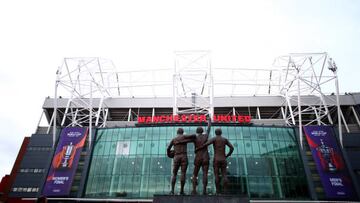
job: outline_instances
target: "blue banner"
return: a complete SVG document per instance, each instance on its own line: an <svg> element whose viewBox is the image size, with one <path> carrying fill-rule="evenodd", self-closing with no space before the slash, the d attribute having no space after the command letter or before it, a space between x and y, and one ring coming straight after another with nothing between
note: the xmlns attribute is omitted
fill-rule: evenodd
<svg viewBox="0 0 360 203"><path fill-rule="evenodd" d="M332 199L353 199L355 194L353 186L352 181L346 167L343 159L342 154L335 138L332 127L328 126L304 126L303 128L305 132L306 138L311 150L314 161L315 161L317 170L321 179L322 184L327 198Z"/></svg>
<svg viewBox="0 0 360 203"><path fill-rule="evenodd" d="M72 183L77 167L81 152L87 137L88 132L88 128L72 127L64 128L61 132L60 138L55 152L45 185L43 191L43 195L48 196L65 196L69 195Z"/></svg>

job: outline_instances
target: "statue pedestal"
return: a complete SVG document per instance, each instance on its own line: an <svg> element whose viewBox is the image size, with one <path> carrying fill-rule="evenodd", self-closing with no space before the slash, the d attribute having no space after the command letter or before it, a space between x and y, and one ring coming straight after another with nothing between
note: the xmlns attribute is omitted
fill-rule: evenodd
<svg viewBox="0 0 360 203"><path fill-rule="evenodd" d="M168 202L175 203L247 203L250 201L249 200L247 196L227 195L157 195L155 194L153 199L153 203L170 203Z"/></svg>

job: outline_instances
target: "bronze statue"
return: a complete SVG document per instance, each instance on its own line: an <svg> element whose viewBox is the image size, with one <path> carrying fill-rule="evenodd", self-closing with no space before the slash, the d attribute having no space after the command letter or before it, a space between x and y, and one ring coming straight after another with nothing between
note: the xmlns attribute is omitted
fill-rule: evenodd
<svg viewBox="0 0 360 203"><path fill-rule="evenodd" d="M209 159L209 155L208 150L206 146L201 148L200 150L196 150L198 148L199 148L205 144L208 140L209 134L211 127L211 121L209 121L207 130L206 134L203 134L203 130L204 131L202 127L198 127L196 130L196 135L191 135L187 138L192 139L192 143L193 141L195 146L195 153L196 151L194 162L194 169L193 173L192 180L193 185L192 194L197 194L196 188L198 183L198 175L200 168L202 168L203 174L203 193L205 196L207 185L208 179ZM179 142L179 143L183 143L188 142L188 140L184 140Z"/></svg>
<svg viewBox="0 0 360 203"><path fill-rule="evenodd" d="M196 152L194 162L194 168L192 180L193 184L192 194L197 194L196 188L198 183L198 175L200 168L202 168L203 176L203 180L202 178L203 184L203 193L205 196L208 180L209 159L209 155L207 147L203 147L203 148L197 151L194 152ZM208 140L209 132L210 132L211 122L209 122L206 134L203 134L203 129L202 127L198 127L196 131L197 136L196 136L194 140L195 150L205 144Z"/></svg>
<svg viewBox="0 0 360 203"><path fill-rule="evenodd" d="M171 183L171 190L170 194L174 194L174 189L176 181L176 177L179 169L181 166L181 174L180 181L181 185L180 194L184 196L184 189L186 174L186 172L188 164L187 151L187 143L192 141L194 139L194 135L190 136L187 136L183 135L184 131L182 128L178 128L176 137L172 139L167 149L167 153L168 157L173 158L173 167ZM174 146L174 150L171 150L172 146Z"/></svg>
<svg viewBox="0 0 360 203"><path fill-rule="evenodd" d="M220 179L219 174L221 170L221 172L223 181L223 185L224 191L226 191L227 183L228 182L227 177L227 173L226 169L227 167L227 163L226 158L230 156L231 156L232 153L234 149L233 145L225 138L221 136L223 131L219 128L215 130L215 132L216 136L207 141L207 142L200 147L196 149L196 153L197 152L201 150L207 146L211 144L213 144L214 152L214 159L213 163L215 179L216 189L216 193L220 195ZM227 145L230 149L229 153L225 156L225 149Z"/></svg>

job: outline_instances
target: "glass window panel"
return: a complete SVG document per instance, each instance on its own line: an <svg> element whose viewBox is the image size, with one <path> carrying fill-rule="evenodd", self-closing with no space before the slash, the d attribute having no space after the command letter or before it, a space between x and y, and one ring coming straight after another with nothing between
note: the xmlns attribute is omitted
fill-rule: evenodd
<svg viewBox="0 0 360 203"><path fill-rule="evenodd" d="M245 154L250 155L254 154L252 152L252 142L248 140L244 142L245 146Z"/></svg>
<svg viewBox="0 0 360 203"><path fill-rule="evenodd" d="M256 140L252 141L252 153L257 155L260 154L259 143L259 141L254 141Z"/></svg>
<svg viewBox="0 0 360 203"><path fill-rule="evenodd" d="M242 133L243 139L248 140L249 138L250 140L252 136L257 136L255 134L251 134L250 129L250 127L243 127L242 130L243 128Z"/></svg>
<svg viewBox="0 0 360 203"><path fill-rule="evenodd" d="M134 177L133 175L132 187L133 191L132 192L132 197L139 197L140 192L141 180L141 176L139 175L135 175Z"/></svg>
<svg viewBox="0 0 360 203"><path fill-rule="evenodd" d="M242 157L238 157L237 159L238 175L245 175L246 173L245 174L245 169L244 158Z"/></svg>
<svg viewBox="0 0 360 203"><path fill-rule="evenodd" d="M277 128L278 130L279 140L284 141L286 140L286 136L284 134L284 128Z"/></svg>
<svg viewBox="0 0 360 203"><path fill-rule="evenodd" d="M128 140L132 139L132 132L134 128L125 128L124 132L125 130L124 135L124 140ZM136 128L135 130L137 130Z"/></svg>
<svg viewBox="0 0 360 203"><path fill-rule="evenodd" d="M151 140L147 140L146 142L145 140L144 147L144 154L151 154L152 148L152 141Z"/></svg>
<svg viewBox="0 0 360 203"><path fill-rule="evenodd" d="M125 138L125 130L127 129L123 128L119 128L118 131L118 140L124 140Z"/></svg>
<svg viewBox="0 0 360 203"><path fill-rule="evenodd" d="M114 156L116 153L117 143L115 142L109 142L110 144L110 153L108 153L112 156Z"/></svg>
<svg viewBox="0 0 360 203"><path fill-rule="evenodd" d="M140 174L142 173L143 165L143 157L138 156L138 157L135 158L133 166L133 173L136 174Z"/></svg>
<svg viewBox="0 0 360 203"><path fill-rule="evenodd" d="M107 164L106 164L108 157L105 158L101 160L101 166L99 166L100 168L100 170L99 174L102 175L106 174L107 168Z"/></svg>
<svg viewBox="0 0 360 203"><path fill-rule="evenodd" d="M144 174L150 174L151 161L151 157L145 157L144 162Z"/></svg>
<svg viewBox="0 0 360 203"><path fill-rule="evenodd" d="M148 175L143 175L142 174L141 179L140 193L139 196L141 198L147 198L148 196L148 189L149 191L148 183L149 179L148 181L149 178Z"/></svg>
<svg viewBox="0 0 360 203"><path fill-rule="evenodd" d="M235 130L235 127L231 126L230 127L226 127L228 128L227 132L227 136L229 140L235 140L237 138Z"/></svg>
<svg viewBox="0 0 360 203"><path fill-rule="evenodd" d="M111 140L109 141L114 141L112 142L117 141L117 129L113 129L111 135Z"/></svg>
<svg viewBox="0 0 360 203"><path fill-rule="evenodd" d="M234 148L234 152L235 154L237 150L237 154L241 155L244 154L245 154L245 146L243 140L237 140L235 141L237 142L233 143L235 150Z"/></svg>
<svg viewBox="0 0 360 203"><path fill-rule="evenodd" d="M146 131L149 129L147 128L134 128L133 130L133 134L136 134L138 139L138 140L142 140L146 139L146 133L147 135Z"/></svg>
<svg viewBox="0 0 360 203"><path fill-rule="evenodd" d="M266 139L266 135L264 131L264 127L256 127L257 135L257 139L263 140Z"/></svg>
<svg viewBox="0 0 360 203"><path fill-rule="evenodd" d="M278 129L276 128L271 128L270 131L271 131L271 135L273 140L279 140L280 138L279 139Z"/></svg>
<svg viewBox="0 0 360 203"><path fill-rule="evenodd" d="M110 186L110 190L109 190L111 198L112 197L116 197L116 192L117 194L118 190L119 176L117 175L112 175L111 177Z"/></svg>
<svg viewBox="0 0 360 203"><path fill-rule="evenodd" d="M258 139L256 128L257 127L252 127L248 128L251 130L249 130L250 134L250 138L251 140L255 140Z"/></svg>
<svg viewBox="0 0 360 203"><path fill-rule="evenodd" d="M164 156L164 157L166 156L167 142L166 144L167 140L160 140L159 143L159 154L160 156Z"/></svg>
<svg viewBox="0 0 360 203"><path fill-rule="evenodd" d="M260 154L264 156L267 155L268 155L268 153L266 141L259 141L258 144L259 144Z"/></svg>
<svg viewBox="0 0 360 203"><path fill-rule="evenodd" d="M153 127L152 132L152 138L150 139L155 140L159 140L161 135L160 134L160 128L158 127Z"/></svg>
<svg viewBox="0 0 360 203"><path fill-rule="evenodd" d="M105 142L104 143L104 150L102 155L110 155L110 151L111 145L112 143L107 141Z"/></svg>
<svg viewBox="0 0 360 203"><path fill-rule="evenodd" d="M155 155L157 155L159 152L159 141L157 140L152 140L150 144L150 148L151 148L150 154Z"/></svg>
<svg viewBox="0 0 360 203"><path fill-rule="evenodd" d="M153 128L139 128L141 129L139 130L144 129L145 135L146 135L145 138L147 140L151 140L152 138L152 134Z"/></svg>
<svg viewBox="0 0 360 203"><path fill-rule="evenodd" d="M102 155L104 150L103 143L101 142L97 142L96 144L95 142L94 151L94 155Z"/></svg>
<svg viewBox="0 0 360 203"><path fill-rule="evenodd" d="M138 145L136 140L131 140L130 145L130 155L136 155L137 153L137 149Z"/></svg>
<svg viewBox="0 0 360 203"><path fill-rule="evenodd" d="M167 127L160 127L159 130L159 134L158 139L165 140L167 140Z"/></svg>
<svg viewBox="0 0 360 203"><path fill-rule="evenodd" d="M168 142L176 136L176 128L172 127L163 127L166 128L166 137Z"/></svg>
<svg viewBox="0 0 360 203"><path fill-rule="evenodd" d="M143 140L139 140L137 143L137 155L143 155L144 153L145 145L145 141Z"/></svg>
<svg viewBox="0 0 360 203"><path fill-rule="evenodd" d="M238 166L237 159L234 157L229 157L227 160L228 164L227 165L227 171L229 175L235 175L239 174L238 170Z"/></svg>
<svg viewBox="0 0 360 203"><path fill-rule="evenodd" d="M110 130L106 131L102 140L105 141L111 141L111 137L112 135L113 129L108 129Z"/></svg>

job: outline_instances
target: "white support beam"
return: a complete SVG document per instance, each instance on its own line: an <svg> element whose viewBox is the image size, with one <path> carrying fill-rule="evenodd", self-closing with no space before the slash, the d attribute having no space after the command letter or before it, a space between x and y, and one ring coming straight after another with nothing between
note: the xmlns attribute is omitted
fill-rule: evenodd
<svg viewBox="0 0 360 203"><path fill-rule="evenodd" d="M257 116L260 121L261 119L261 117L259 107L256 107L257 112Z"/></svg>
<svg viewBox="0 0 360 203"><path fill-rule="evenodd" d="M56 74L55 90L54 101L54 107L53 118L54 116L53 121L53 139L52 146L55 151L56 134L56 130L57 116L57 95L58 91L59 77L61 73L61 67L59 67Z"/></svg>
<svg viewBox="0 0 360 203"><path fill-rule="evenodd" d="M360 121L356 111L355 112L354 106L351 106L352 111L355 118L359 127L360 127Z"/></svg>
<svg viewBox="0 0 360 203"><path fill-rule="evenodd" d="M109 109L105 109L105 112L104 121L101 127L106 127L106 124L108 116Z"/></svg>
<svg viewBox="0 0 360 203"><path fill-rule="evenodd" d="M51 117L47 131L47 134L49 134L52 126L53 126L53 122L55 114L55 111L54 111Z"/></svg>
<svg viewBox="0 0 360 203"><path fill-rule="evenodd" d="M69 99L67 103L67 104L64 114L61 124L61 126L64 126L67 116L68 111L70 107L72 99Z"/></svg>
<svg viewBox="0 0 360 203"><path fill-rule="evenodd" d="M343 123L348 134L350 131L350 130L348 126L344 116L341 109L340 108L340 112L342 120Z"/></svg>
<svg viewBox="0 0 360 203"><path fill-rule="evenodd" d="M132 121L131 120L131 108L129 108L128 115L128 122Z"/></svg>
<svg viewBox="0 0 360 203"><path fill-rule="evenodd" d="M211 66L210 69L210 76L207 77L210 77L210 82L209 89L210 93L209 98L210 96L209 101L210 99L209 103L210 101L209 116L211 121L213 120L214 112L214 83L212 75Z"/></svg>
<svg viewBox="0 0 360 203"><path fill-rule="evenodd" d="M303 149L303 136L302 123L302 119L301 104L300 87L300 77L298 72L297 80L298 84L297 83L298 87L298 113L299 129L299 137L301 149Z"/></svg>
<svg viewBox="0 0 360 203"><path fill-rule="evenodd" d="M153 123L153 119L155 115L155 108L152 108L152 121Z"/></svg>
<svg viewBox="0 0 360 203"><path fill-rule="evenodd" d="M284 120L286 119L286 115L284 109L284 107L281 107L281 113Z"/></svg>
<svg viewBox="0 0 360 203"><path fill-rule="evenodd" d="M102 96L99 103L98 111L97 109L96 119L95 126L98 126L100 117L102 111L101 110L103 105L104 99Z"/></svg>
<svg viewBox="0 0 360 203"><path fill-rule="evenodd" d="M93 110L92 112L93 108L92 110L93 103L92 105L93 100L92 95L92 83L90 80L90 96L89 111L89 141L88 146L89 144L89 149L91 148L92 136L92 116Z"/></svg>
<svg viewBox="0 0 360 203"><path fill-rule="evenodd" d="M72 123L71 127L72 126L75 126L77 118L77 117L79 110L78 108L77 108L72 118L73 118Z"/></svg>
<svg viewBox="0 0 360 203"><path fill-rule="evenodd" d="M292 124L295 125L296 125L294 114L294 112L293 112L290 100L288 96L286 96L286 99L288 106L291 118Z"/></svg>
<svg viewBox="0 0 360 203"><path fill-rule="evenodd" d="M43 109L39 119L36 129L35 130L35 134L37 132L38 128L39 127L42 120L43 116L45 113L45 112Z"/></svg>
<svg viewBox="0 0 360 203"><path fill-rule="evenodd" d="M342 131L341 114L342 116L341 110L339 98L339 90L338 79L337 74L335 69L334 74L336 78L335 80L336 94L336 102L337 106L338 122L338 126L339 138L341 146L342 148L343 146L343 136Z"/></svg>
<svg viewBox="0 0 360 203"><path fill-rule="evenodd" d="M313 110L316 117L317 123L319 125L321 125L321 121L318 113L315 107L312 107Z"/></svg>
<svg viewBox="0 0 360 203"><path fill-rule="evenodd" d="M177 90L177 77L175 73L173 76L173 115L176 115L177 113L177 92L176 94Z"/></svg>

